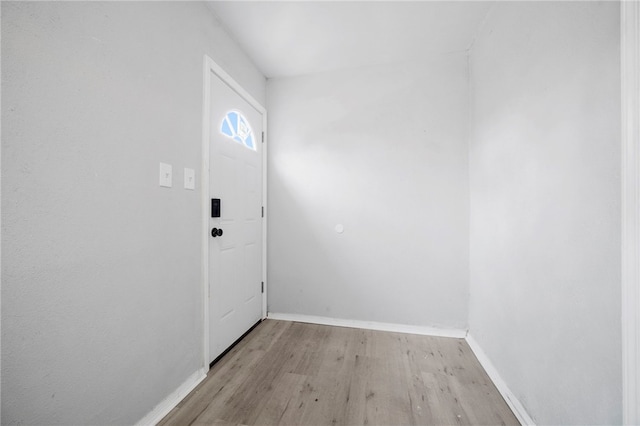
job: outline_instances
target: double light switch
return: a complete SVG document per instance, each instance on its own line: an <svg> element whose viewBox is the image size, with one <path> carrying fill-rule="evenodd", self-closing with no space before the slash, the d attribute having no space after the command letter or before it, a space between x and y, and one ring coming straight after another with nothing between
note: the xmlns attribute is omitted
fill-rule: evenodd
<svg viewBox="0 0 640 426"><path fill-rule="evenodd" d="M165 187L172 188L172 165L160 162L159 167L159 184L161 187ZM195 170L190 168L184 168L184 189L195 190Z"/></svg>

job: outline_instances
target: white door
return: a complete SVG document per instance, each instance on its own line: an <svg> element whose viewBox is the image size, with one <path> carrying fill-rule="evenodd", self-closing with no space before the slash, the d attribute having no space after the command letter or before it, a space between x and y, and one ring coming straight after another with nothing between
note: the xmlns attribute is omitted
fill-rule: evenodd
<svg viewBox="0 0 640 426"><path fill-rule="evenodd" d="M216 74L210 73L210 125L209 158L210 174L209 185L210 199L219 199L219 217L210 217L209 240L209 362L214 360L262 318L262 237L263 233L262 206L262 149L263 115ZM211 207L211 216L216 214Z"/></svg>

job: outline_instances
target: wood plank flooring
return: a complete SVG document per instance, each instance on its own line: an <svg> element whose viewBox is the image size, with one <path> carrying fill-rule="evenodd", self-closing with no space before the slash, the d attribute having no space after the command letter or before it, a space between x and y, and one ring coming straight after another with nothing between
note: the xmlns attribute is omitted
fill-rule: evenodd
<svg viewBox="0 0 640 426"><path fill-rule="evenodd" d="M210 370L207 378L161 421L159 425L448 425L515 425L519 424L464 340L269 320L260 324Z"/></svg>

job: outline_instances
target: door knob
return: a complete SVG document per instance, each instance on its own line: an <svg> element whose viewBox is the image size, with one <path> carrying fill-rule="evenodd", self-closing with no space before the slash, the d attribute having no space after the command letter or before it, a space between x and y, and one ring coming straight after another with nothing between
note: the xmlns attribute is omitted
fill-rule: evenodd
<svg viewBox="0 0 640 426"><path fill-rule="evenodd" d="M223 234L223 229L213 228L211 232L212 237L222 236Z"/></svg>

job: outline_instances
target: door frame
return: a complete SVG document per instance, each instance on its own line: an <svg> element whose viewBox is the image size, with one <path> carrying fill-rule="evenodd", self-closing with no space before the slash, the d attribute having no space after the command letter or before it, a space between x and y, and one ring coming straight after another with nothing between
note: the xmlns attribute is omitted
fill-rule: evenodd
<svg viewBox="0 0 640 426"><path fill-rule="evenodd" d="M622 159L622 315L622 370L623 424L628 425L640 424L640 3L636 1L621 1L621 104L622 121L621 125Z"/></svg>
<svg viewBox="0 0 640 426"><path fill-rule="evenodd" d="M264 138L262 142L262 205L264 209L264 215L262 219L262 280L264 284L262 296L262 319L266 318L267 284L267 197L267 110L234 79L208 55L204 55L203 82L203 113L201 177L201 251L202 255L201 264L203 324L203 368L208 372L209 362L210 317L209 306L209 218L210 213L209 204L209 189L210 168L209 159L210 151L209 147L211 131L210 125L211 77L212 72L253 107L262 114Z"/></svg>

